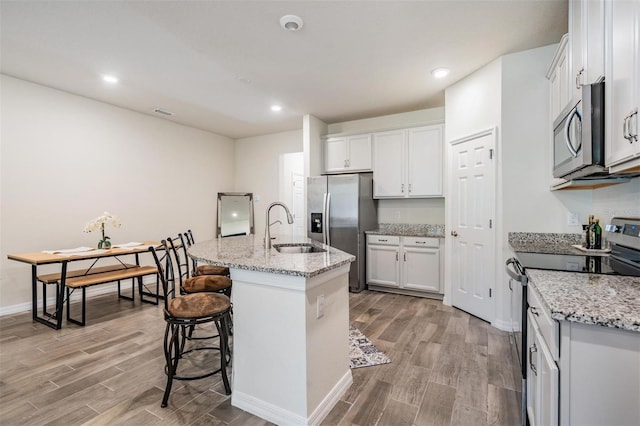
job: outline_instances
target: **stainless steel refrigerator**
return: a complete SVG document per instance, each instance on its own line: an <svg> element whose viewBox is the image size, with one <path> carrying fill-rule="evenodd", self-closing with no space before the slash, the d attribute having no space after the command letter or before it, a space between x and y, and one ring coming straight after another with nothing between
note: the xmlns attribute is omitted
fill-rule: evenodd
<svg viewBox="0 0 640 426"><path fill-rule="evenodd" d="M376 229L378 225L377 218L376 200L373 199L373 173L360 173L354 174L316 176L307 178L307 212L309 216L307 233L308 237L356 256L356 260L351 265L349 276L349 289L353 292L364 291L366 284L365 266L366 244L365 231Z"/></svg>

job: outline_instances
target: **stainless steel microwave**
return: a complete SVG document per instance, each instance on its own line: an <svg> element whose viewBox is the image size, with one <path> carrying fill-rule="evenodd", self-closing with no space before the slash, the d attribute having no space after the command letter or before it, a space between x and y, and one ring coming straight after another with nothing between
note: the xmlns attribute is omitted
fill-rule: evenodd
<svg viewBox="0 0 640 426"><path fill-rule="evenodd" d="M604 82L582 86L582 99L575 105L566 109L554 123L553 147L554 157L553 177L569 180L580 178L607 175L605 165L604 140Z"/></svg>

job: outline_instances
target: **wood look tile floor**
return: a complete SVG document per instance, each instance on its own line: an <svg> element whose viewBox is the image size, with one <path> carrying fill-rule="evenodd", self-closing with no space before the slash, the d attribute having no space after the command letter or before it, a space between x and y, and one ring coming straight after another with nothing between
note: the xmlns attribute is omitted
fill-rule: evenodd
<svg viewBox="0 0 640 426"><path fill-rule="evenodd" d="M0 425L268 425L266 421L231 406L229 397L224 394L219 375L192 382L175 382L167 408L159 408L165 384L162 342L164 323L160 307L117 299L116 295L104 295L87 301L87 327L64 323L62 330L56 331L32 321L30 313L0 317ZM519 384L514 375L516 368L507 334L470 315L435 300L366 291L350 295L350 321L392 359L391 364L352 370L354 383L324 421L323 425L500 425L511 426L519 424Z"/></svg>

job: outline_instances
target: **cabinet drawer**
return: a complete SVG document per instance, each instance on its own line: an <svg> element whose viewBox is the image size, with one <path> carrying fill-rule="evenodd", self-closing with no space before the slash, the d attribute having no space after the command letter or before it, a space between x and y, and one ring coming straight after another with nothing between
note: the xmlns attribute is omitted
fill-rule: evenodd
<svg viewBox="0 0 640 426"><path fill-rule="evenodd" d="M535 290L529 284L528 289L528 303L532 318L535 318L537 327L539 328L544 340L548 346L554 360L559 361L559 323L551 318L551 313L543 304L541 298Z"/></svg>
<svg viewBox="0 0 640 426"><path fill-rule="evenodd" d="M367 235L367 244L393 245L399 245L401 239L397 236L377 235Z"/></svg>
<svg viewBox="0 0 640 426"><path fill-rule="evenodd" d="M424 247L439 248L439 238L421 237L404 237L404 246Z"/></svg>

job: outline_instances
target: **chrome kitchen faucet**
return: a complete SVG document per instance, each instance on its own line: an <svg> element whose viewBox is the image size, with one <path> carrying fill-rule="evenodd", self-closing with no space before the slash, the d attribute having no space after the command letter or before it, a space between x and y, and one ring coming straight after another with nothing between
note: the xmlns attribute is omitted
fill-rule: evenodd
<svg viewBox="0 0 640 426"><path fill-rule="evenodd" d="M289 224L293 224L294 220L293 217L288 208L284 203L280 202L272 202L268 207L266 211L265 224L265 234L264 241L265 250L271 249L270 223L270 211L274 206L278 205L284 208L287 215L287 220Z"/></svg>

